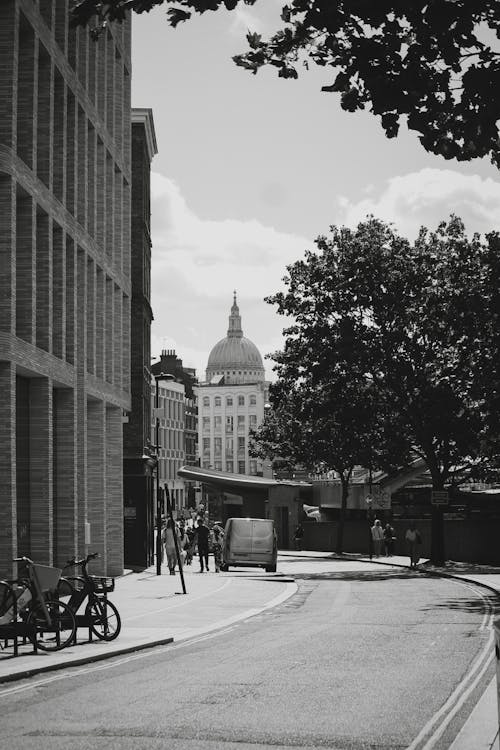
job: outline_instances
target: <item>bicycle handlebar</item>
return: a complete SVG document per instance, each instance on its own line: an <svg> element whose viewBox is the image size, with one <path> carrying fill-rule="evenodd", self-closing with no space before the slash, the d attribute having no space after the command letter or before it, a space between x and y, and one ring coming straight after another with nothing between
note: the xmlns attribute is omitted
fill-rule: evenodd
<svg viewBox="0 0 500 750"><path fill-rule="evenodd" d="M99 557L99 553L95 552L96 553L89 553L86 557L79 560L75 557L67 562L65 567L67 567L87 565L88 562Z"/></svg>
<svg viewBox="0 0 500 750"><path fill-rule="evenodd" d="M30 564L34 564L32 560L30 558L23 556L24 557L13 558L13 561L16 562L22 562Z"/></svg>

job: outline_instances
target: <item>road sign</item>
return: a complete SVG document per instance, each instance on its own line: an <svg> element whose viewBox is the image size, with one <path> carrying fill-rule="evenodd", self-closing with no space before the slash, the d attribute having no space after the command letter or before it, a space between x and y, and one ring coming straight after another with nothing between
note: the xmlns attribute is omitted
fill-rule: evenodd
<svg viewBox="0 0 500 750"><path fill-rule="evenodd" d="M448 491L436 491L432 490L431 503L434 505L447 505L449 501Z"/></svg>

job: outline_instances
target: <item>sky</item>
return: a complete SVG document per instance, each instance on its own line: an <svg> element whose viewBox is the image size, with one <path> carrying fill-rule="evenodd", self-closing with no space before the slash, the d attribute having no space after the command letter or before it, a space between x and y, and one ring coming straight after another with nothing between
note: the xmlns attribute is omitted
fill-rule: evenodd
<svg viewBox="0 0 500 750"><path fill-rule="evenodd" d="M152 163L152 356L159 356L162 349L174 349L186 367L194 367L202 381L211 348L226 335L234 289L237 293L244 335L255 343L263 356L283 348L283 328L288 324L264 298L285 288L282 280L287 266L315 248L314 239L336 224L354 227L369 214L393 223L398 232L413 239L421 225L433 229L453 212L463 219L468 231L484 233L500 227L500 173L485 159L462 164L426 153L415 136L402 128L397 139L386 139L378 119L368 112L353 114L341 111L338 94L321 93L321 86L332 82L333 76L324 68L311 68L295 80L278 79L275 70L262 70L255 76L235 66L231 57L248 49L245 37L248 30L268 35L280 27L281 0L261 0L252 7L204 14L172 29L162 8L132 18L132 106L152 108L158 149ZM266 376L273 380L272 359L265 359Z"/></svg>

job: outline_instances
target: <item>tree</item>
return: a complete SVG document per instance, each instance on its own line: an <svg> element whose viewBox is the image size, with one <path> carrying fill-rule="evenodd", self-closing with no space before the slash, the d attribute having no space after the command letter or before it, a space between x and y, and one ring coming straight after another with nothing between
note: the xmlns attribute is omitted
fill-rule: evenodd
<svg viewBox="0 0 500 750"><path fill-rule="evenodd" d="M500 83L500 55L498 41L500 34L500 7L496 0L378 0L374 2L358 0L291 0L282 9L283 26L265 42L259 34L249 32L247 38L250 50L234 58L236 63L254 73L266 65L275 66L280 77L293 79L311 63L330 69L331 79L321 90L339 93L342 109L352 112L367 108L379 118L387 138L396 137L402 121L418 134L424 149L447 159L467 160L488 155L497 167L500 163L500 143L498 125L500 118L500 97L495 95ZM189 19L193 13L236 8L242 0L81 0L72 9L73 23L90 24L96 34L107 22L123 20L128 11L147 12L156 6L165 5L171 26ZM243 0L249 6L257 0Z"/></svg>
<svg viewBox="0 0 500 750"><path fill-rule="evenodd" d="M276 354L279 393L289 393L293 382L297 382L299 395L307 385L307 398L318 405L317 414L311 405L308 424L314 437L317 418L321 437L312 439L312 448L333 469L332 455L353 424L353 444L362 436L362 419L358 421L359 394L370 394L370 418L365 422L374 437L368 442L376 447L373 460L377 466L387 462L392 450L393 464L410 451L424 459L432 477L433 490L441 490L486 458L491 392L498 394L498 363L483 354L493 348L495 333L490 324L490 303L496 294L490 283L498 236L493 233L483 243L477 234L469 241L462 223L456 216L432 233L423 228L414 244L396 234L390 226L372 217L354 229L331 227L330 236L316 239L317 250L288 267L284 281L287 288L266 300L277 305L278 313L290 316L296 321L284 331L287 338L284 350ZM433 506L431 558L435 564L444 562L442 509ZM332 431L333 450L326 460L323 443L338 414L346 414L342 434ZM491 381L496 366L497 381ZM349 402L353 407L349 421Z"/></svg>

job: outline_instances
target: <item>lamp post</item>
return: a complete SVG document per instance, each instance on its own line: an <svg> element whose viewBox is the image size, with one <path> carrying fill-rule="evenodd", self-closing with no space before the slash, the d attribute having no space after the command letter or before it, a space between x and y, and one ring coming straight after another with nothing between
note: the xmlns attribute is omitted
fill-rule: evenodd
<svg viewBox="0 0 500 750"><path fill-rule="evenodd" d="M161 373L153 376L155 380L155 446L157 459L156 472L156 574L161 576L161 562L162 542L161 538L162 510L162 490L160 486L160 442L159 438L160 434L159 397L159 383L163 380L172 380L173 376L165 373Z"/></svg>

